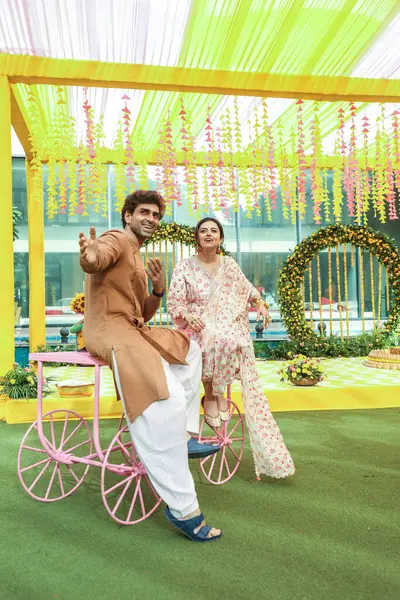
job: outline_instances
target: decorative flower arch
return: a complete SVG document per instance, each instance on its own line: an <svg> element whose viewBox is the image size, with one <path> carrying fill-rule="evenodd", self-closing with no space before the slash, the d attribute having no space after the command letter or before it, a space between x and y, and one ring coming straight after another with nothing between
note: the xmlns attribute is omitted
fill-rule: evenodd
<svg viewBox="0 0 400 600"><path fill-rule="evenodd" d="M304 340L313 336L314 334L305 318L301 287L305 270L316 254L330 247L348 243L368 250L386 267L392 291L392 301L390 314L383 326L383 334L387 337L396 330L400 317L400 257L399 252L393 241L386 234L374 231L371 227L352 225L348 226L340 225L333 225L321 229L307 238L297 245L293 253L287 259L282 267L278 287L278 292L282 317L287 330L291 337L298 340Z"/></svg>
<svg viewBox="0 0 400 600"><path fill-rule="evenodd" d="M196 227L187 225L182 225L175 222L169 223L161 222L156 231L151 238L145 241L144 246L155 243L158 243L162 241L168 241L172 243L176 242L181 243L185 246L196 248L196 243L194 233ZM220 252L223 256L229 254L222 244L220 247Z"/></svg>

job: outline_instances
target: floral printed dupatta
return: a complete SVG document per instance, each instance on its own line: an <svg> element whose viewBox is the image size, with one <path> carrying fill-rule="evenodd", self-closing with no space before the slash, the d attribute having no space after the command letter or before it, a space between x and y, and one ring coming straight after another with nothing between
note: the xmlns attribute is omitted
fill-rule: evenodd
<svg viewBox="0 0 400 600"><path fill-rule="evenodd" d="M209 285L208 301L201 316L206 325L200 341L203 352L203 378L213 380L213 393L217 396L223 396L226 386L239 378L241 382L243 404L255 465L256 476L263 474L277 478L283 478L293 474L295 470L291 456L285 445L276 421L272 415L257 372L254 352L250 332L248 313L248 303L255 297L259 297L259 293L246 278L237 264L233 259L225 258L214 274L208 275Z"/></svg>

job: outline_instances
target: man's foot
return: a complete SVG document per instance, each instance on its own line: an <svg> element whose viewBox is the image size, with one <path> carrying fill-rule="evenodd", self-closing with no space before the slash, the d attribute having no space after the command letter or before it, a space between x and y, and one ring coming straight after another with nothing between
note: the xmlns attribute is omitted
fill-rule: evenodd
<svg viewBox="0 0 400 600"><path fill-rule="evenodd" d="M167 506L164 510L164 514L169 521L186 536L193 541L207 542L216 540L222 536L222 531L207 525L203 514L202 514L198 508L193 514L195 516L189 516L182 520L174 517Z"/></svg>
<svg viewBox="0 0 400 600"><path fill-rule="evenodd" d="M206 457L210 455L214 454L220 450L220 446L217 444L209 444L197 442L199 441L192 437L187 441L189 459L202 458Z"/></svg>

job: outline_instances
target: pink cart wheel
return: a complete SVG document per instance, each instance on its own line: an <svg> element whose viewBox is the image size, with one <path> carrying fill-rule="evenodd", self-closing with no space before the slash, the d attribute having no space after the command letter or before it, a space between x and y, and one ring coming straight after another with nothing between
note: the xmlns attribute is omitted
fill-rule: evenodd
<svg viewBox="0 0 400 600"><path fill-rule="evenodd" d="M101 473L101 490L103 502L108 513L117 522L124 525L133 525L148 518L160 505L161 500L155 491L149 479L145 469L137 454L129 433L128 427L124 426L117 434L112 441L105 455Z"/></svg>
<svg viewBox="0 0 400 600"><path fill-rule="evenodd" d="M230 480L238 469L243 454L244 446L244 424L242 416L237 406L231 401L229 401L229 421L222 423L218 429L211 428L203 419L200 427L199 442L217 443L221 445L221 450L215 454L200 460L200 467L204 475L209 482L218 485L225 483Z"/></svg>
<svg viewBox="0 0 400 600"><path fill-rule="evenodd" d="M126 421L125 414L121 414L123 415L121 416L118 424L118 428L117 430L118 432L122 430L126 424Z"/></svg>
<svg viewBox="0 0 400 600"><path fill-rule="evenodd" d="M18 465L18 475L24 489L29 495L37 500L45 502L53 502L71 495L82 483L89 469L89 465L73 461L73 456L82 458L92 454L92 436L88 425L84 419L75 412L68 410L59 409L46 413L42 418L43 433L48 445L54 453L58 455L60 460L56 460L51 457L41 443L38 432L38 422L36 421L29 427L20 445L17 461Z"/></svg>

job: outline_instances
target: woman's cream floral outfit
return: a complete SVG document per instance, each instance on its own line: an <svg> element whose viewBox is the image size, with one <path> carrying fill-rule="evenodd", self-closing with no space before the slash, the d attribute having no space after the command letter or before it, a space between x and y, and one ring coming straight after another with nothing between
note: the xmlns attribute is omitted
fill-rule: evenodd
<svg viewBox="0 0 400 600"><path fill-rule="evenodd" d="M220 262L216 270L210 275L195 256L181 261L175 267L169 290L168 303L169 311L177 327L199 343L203 353L203 380L213 380L213 394L219 397L224 395L226 386L236 379L241 379L243 403L257 475L263 474L277 478L287 477L295 472L294 464L277 425L271 413L256 370L255 359L248 318L248 305L251 300L260 296L258 292L246 278L237 264L231 257L219 256ZM199 334L191 329L186 320L187 315L200 317L207 326Z"/></svg>

